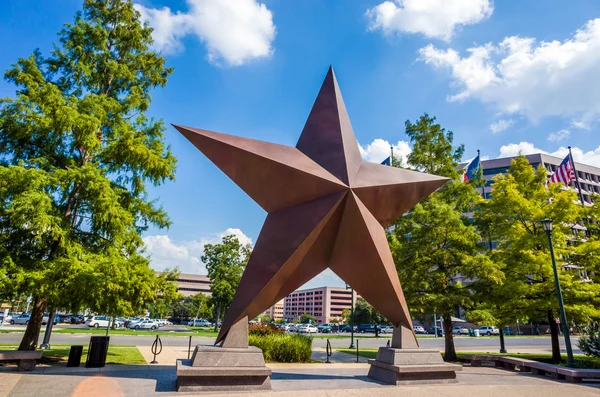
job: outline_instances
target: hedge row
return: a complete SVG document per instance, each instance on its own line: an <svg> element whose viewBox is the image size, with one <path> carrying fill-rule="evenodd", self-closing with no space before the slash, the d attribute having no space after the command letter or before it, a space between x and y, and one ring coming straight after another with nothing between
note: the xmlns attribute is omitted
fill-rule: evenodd
<svg viewBox="0 0 600 397"><path fill-rule="evenodd" d="M312 338L307 336L294 334L280 334L278 335L267 335L263 336L255 335L249 335L249 345L259 347L262 351L266 362L282 362L286 363L301 362L309 362L312 351Z"/></svg>

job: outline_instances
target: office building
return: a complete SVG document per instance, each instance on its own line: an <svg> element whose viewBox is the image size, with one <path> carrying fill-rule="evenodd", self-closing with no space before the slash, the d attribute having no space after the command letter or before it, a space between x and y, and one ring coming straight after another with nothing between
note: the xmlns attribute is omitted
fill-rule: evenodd
<svg viewBox="0 0 600 397"><path fill-rule="evenodd" d="M211 283L209 278L205 275L193 274L180 273L178 278L176 282L177 286L177 292L181 293L185 297L197 294L198 293L202 293L208 296L211 296Z"/></svg>
<svg viewBox="0 0 600 397"><path fill-rule="evenodd" d="M268 317L273 321L280 320L284 318L284 298L263 312L263 316L264 315Z"/></svg>
<svg viewBox="0 0 600 397"><path fill-rule="evenodd" d="M580 184L584 201L588 204L592 204L592 194L600 194L600 168L576 162L575 167L577 170L577 182ZM516 157L508 157L481 161L483 175L486 180L486 200L490 197L492 189L493 177L499 174L506 174L512 162ZM557 168L564 159L542 153L525 155L531 165L537 168L540 165L547 169L549 175L555 172ZM578 193L576 182L572 181L569 187ZM481 187L478 191L482 192Z"/></svg>
<svg viewBox="0 0 600 397"><path fill-rule="evenodd" d="M351 290L343 287L321 287L317 288L298 290L293 292L284 299L284 317L287 322L298 322L302 314L306 313L315 317L315 324L328 323L334 318L341 320L342 310L349 309L355 304L357 297L355 293L353 302Z"/></svg>

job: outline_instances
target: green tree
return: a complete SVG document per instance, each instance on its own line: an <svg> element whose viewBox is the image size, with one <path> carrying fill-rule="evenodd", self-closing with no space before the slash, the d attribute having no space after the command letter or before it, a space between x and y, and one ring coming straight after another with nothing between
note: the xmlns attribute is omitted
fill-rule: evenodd
<svg viewBox="0 0 600 397"><path fill-rule="evenodd" d="M356 300L354 311L354 325L363 324L368 324L372 323L372 319L371 314L374 309L364 298L360 297Z"/></svg>
<svg viewBox="0 0 600 397"><path fill-rule="evenodd" d="M229 306L232 301L241 279L242 274L250 255L251 250L250 246L241 244L235 235L223 236L222 242L218 244L207 244L204 248L204 254L201 259L206 265L208 276L211 281L211 296L210 301L215 309L215 331L217 330L221 315Z"/></svg>
<svg viewBox="0 0 600 397"><path fill-rule="evenodd" d="M300 323L306 324L310 323L314 324L315 322L315 316L312 315L308 313L303 313L300 317Z"/></svg>
<svg viewBox="0 0 600 397"><path fill-rule="evenodd" d="M406 121L406 132L414 147L407 160L410 168L451 178L450 182L433 194L395 222L393 232L389 234L390 245L407 301L413 313L422 314L436 312L444 318L443 326L445 333L445 360L456 360L451 318L460 307L468 309L475 305L471 288L477 283L486 282L502 283L502 272L482 251L479 233L463 214L472 211L482 200L473 185L459 182L458 162L464 150L463 146L453 147L453 132L447 132L425 113L415 124Z"/></svg>
<svg viewBox="0 0 600 397"><path fill-rule="evenodd" d="M212 318L213 314L211 305L209 303L209 298L202 293L197 293L197 294L185 297L180 295L178 298L173 301L171 309L172 317L181 321L197 318L207 319Z"/></svg>
<svg viewBox="0 0 600 397"><path fill-rule="evenodd" d="M546 187L547 173L545 167L533 168L523 155L512 161L507 174L495 176L491 199L481 205L475 213L476 219L490 225L491 239L499 245L489 253L490 258L501 266L505 277L503 285L480 285L479 298L481 302L479 310L471 315L487 318L500 327L515 323L517 319L525 322L529 319L547 318L551 326L553 354L553 361L559 361L558 329L554 320L557 308L557 300L552 266L547 238L540 221L545 218L553 219L553 239L567 316L570 322L585 323L600 318L600 284L582 282L577 271L564 271L564 265L577 263L589 268L600 261L600 250L595 237L587 238L584 233L574 234L573 227L583 219L584 209L578 202L575 192L563 189L564 185L550 184ZM589 212L592 217L596 214Z"/></svg>
<svg viewBox="0 0 600 397"><path fill-rule="evenodd" d="M126 315L141 311L160 294L161 282L140 251L143 245L140 234L150 225L167 228L169 220L162 208L147 198L146 183L157 185L174 178L175 159L163 141L163 123L146 117L153 89L165 85L173 69L165 68L165 59L148 49L152 42L150 27L143 25L130 0L85 0L82 11L77 13L73 24L66 24L59 33L60 41L46 58L37 50L28 58L19 59L5 74L6 80L17 87L15 98L0 99L0 262L4 294L14 296L21 292L31 292L33 296L32 317L19 348L27 350L35 349L45 308L62 308L74 311L86 307L95 312L116 315Z"/></svg>
<svg viewBox="0 0 600 397"><path fill-rule="evenodd" d="M352 312L351 309L345 308L347 309L343 309L341 314L342 322L346 324L350 324L351 322L351 316Z"/></svg>

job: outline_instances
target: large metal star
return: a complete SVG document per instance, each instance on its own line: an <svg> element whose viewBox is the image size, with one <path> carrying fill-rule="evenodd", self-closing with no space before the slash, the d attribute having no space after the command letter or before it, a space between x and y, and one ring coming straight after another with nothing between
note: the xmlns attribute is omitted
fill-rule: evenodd
<svg viewBox="0 0 600 397"><path fill-rule="evenodd" d="M447 178L362 161L356 139L332 68L330 68L295 148L188 127L175 126L181 133L262 207L268 214L248 263L233 301L228 309L216 343L223 341L232 326L246 316L251 319L319 274L328 267L397 327L402 325L412 331L412 323L385 233L385 227L446 182Z"/></svg>

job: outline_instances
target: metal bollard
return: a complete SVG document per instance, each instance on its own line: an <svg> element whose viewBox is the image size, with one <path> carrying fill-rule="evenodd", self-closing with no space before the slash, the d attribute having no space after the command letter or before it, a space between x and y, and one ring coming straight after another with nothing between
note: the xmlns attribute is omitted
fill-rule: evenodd
<svg viewBox="0 0 600 397"><path fill-rule="evenodd" d="M190 359L191 349L192 340L192 336L190 334L189 338L188 353L188 360Z"/></svg>
<svg viewBox="0 0 600 397"><path fill-rule="evenodd" d="M326 354L327 358L326 359L326 363L331 363L329 359L329 358L332 354L332 350L331 346L330 341L331 340L327 339L326 350Z"/></svg>
<svg viewBox="0 0 600 397"><path fill-rule="evenodd" d="M356 339L356 363L359 363L359 341L360 340Z"/></svg>
<svg viewBox="0 0 600 397"><path fill-rule="evenodd" d="M151 364L158 364L158 362L156 360L156 356L160 354L162 351L162 343L159 336L157 334L156 339L153 343L151 350L154 356L154 358Z"/></svg>

